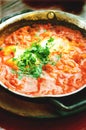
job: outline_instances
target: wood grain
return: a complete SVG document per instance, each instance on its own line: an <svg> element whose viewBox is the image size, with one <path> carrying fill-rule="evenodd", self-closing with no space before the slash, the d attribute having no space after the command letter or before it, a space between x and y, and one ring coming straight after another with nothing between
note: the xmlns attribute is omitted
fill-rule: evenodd
<svg viewBox="0 0 86 130"><path fill-rule="evenodd" d="M11 15L12 17L13 14L21 12L22 10L33 9L34 10L45 9L45 7L43 6L42 5L46 5L47 4L44 4L46 2L43 2L43 0L42 1L42 2L42 4L40 4L41 2L39 4L39 1L40 1L42 0L40 0L38 0L38 3L37 2L33 2L33 6L32 4L25 4L23 1L25 0L1 0L0 3L0 18L7 17L5 16L10 16ZM61 9L60 7L59 5L56 5L56 1L57 1L59 0L55 0L55 4L54 1L52 5L51 3L50 6L47 5L48 6L45 6L49 8L46 9L58 9L59 10L60 8L60 10L63 9L63 11L67 11L64 9L66 8L64 4L64 8L62 7ZM84 18L85 21L86 19L86 1L82 8L81 12L78 14L76 14ZM38 4L41 6L37 6L37 4ZM78 6L77 4L76 7ZM73 14L73 9L72 12ZM31 3L31 0L30 1ZM38 8L39 7L41 8Z"/></svg>

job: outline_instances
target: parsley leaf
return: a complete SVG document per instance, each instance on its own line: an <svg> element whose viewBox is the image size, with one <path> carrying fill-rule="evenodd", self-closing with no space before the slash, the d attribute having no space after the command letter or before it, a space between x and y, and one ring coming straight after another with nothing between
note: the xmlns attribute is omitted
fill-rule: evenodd
<svg viewBox="0 0 86 130"><path fill-rule="evenodd" d="M49 63L55 65L55 62L51 61L50 61L49 57L50 51L50 45L52 45L52 43L54 40L53 36L52 38L51 36L44 47L39 44L41 43L37 42L33 43L30 48L28 48L24 51L22 55L20 55L20 57L12 59L15 61L15 60L17 61L17 65L19 69L19 73L18 75L19 79L21 79L23 74L25 75L29 75L35 78L38 78L42 73L42 68L45 64ZM61 55L57 55L57 62L61 57Z"/></svg>
<svg viewBox="0 0 86 130"><path fill-rule="evenodd" d="M53 42L54 40L54 38L53 37L49 37L51 38L47 41L49 42Z"/></svg>
<svg viewBox="0 0 86 130"><path fill-rule="evenodd" d="M58 54L60 55L56 55L57 60L58 62L61 58L62 57L62 53Z"/></svg>
<svg viewBox="0 0 86 130"><path fill-rule="evenodd" d="M24 74L30 75L36 78L37 78L41 75L42 71L42 66L45 64L47 64L49 59L48 56L50 53L49 49L46 44L45 48L44 46L43 48L40 44L35 43L33 44L32 44L31 48L26 49L23 54L18 58L20 59L17 59L17 66L18 66L20 71Z"/></svg>

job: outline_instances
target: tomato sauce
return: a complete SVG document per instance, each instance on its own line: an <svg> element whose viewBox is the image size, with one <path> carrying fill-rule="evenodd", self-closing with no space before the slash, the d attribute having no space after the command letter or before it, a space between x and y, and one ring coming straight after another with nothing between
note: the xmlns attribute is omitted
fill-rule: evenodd
<svg viewBox="0 0 86 130"><path fill-rule="evenodd" d="M47 24L35 24L32 26L26 26L21 28L17 30L5 37L3 43L1 44L0 51L0 81L4 84L10 89L16 92L17 92L31 96L55 95L66 94L77 90L86 84L86 38L82 35L80 31L69 28L64 26Z"/></svg>

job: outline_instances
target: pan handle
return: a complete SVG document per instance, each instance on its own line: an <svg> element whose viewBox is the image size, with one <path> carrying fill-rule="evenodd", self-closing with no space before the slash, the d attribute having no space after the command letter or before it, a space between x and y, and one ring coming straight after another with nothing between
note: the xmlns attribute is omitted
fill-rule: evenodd
<svg viewBox="0 0 86 130"><path fill-rule="evenodd" d="M61 101L54 99L51 98L50 101L51 104L54 105L55 109L56 108L57 113L61 116L66 116L74 114L82 111L86 110L86 99L83 99L83 100L76 103L72 105L66 106L68 105L64 105Z"/></svg>

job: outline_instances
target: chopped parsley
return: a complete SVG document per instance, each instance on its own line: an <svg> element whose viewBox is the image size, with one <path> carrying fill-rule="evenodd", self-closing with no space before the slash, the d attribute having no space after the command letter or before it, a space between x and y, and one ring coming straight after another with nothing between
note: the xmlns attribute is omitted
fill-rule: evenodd
<svg viewBox="0 0 86 130"><path fill-rule="evenodd" d="M42 66L45 64L47 64L49 59L48 56L50 54L49 47L48 49L47 45L44 47L43 47L38 44L35 44L31 46L31 48L26 49L22 55L17 59L17 67L18 66L20 71L24 74L30 75L36 78L37 78L41 75L42 71ZM12 60L16 60L15 58Z"/></svg>
<svg viewBox="0 0 86 130"><path fill-rule="evenodd" d="M11 73L14 74L16 74L16 71L13 69L11 69Z"/></svg>
<svg viewBox="0 0 86 130"><path fill-rule="evenodd" d="M62 57L62 53L58 54L60 55L56 55L57 60L58 62L61 58Z"/></svg>
<svg viewBox="0 0 86 130"><path fill-rule="evenodd" d="M56 64L52 62L54 61L51 62L49 58L50 50L49 44L53 42L54 40L54 38L50 37L50 39L49 39L44 47L39 44L39 42L35 43L33 43L31 47L26 49L23 53L24 54L22 54L17 58L14 57L13 60L14 61L16 60L17 61L17 65L19 69L19 73L17 72L19 79L21 79L23 74L28 75L30 75L35 78L37 78L41 75L42 71L42 67L46 64L49 63L54 65ZM57 58L58 61L61 57L61 55L58 55Z"/></svg>
<svg viewBox="0 0 86 130"><path fill-rule="evenodd" d="M53 42L54 40L54 38L53 37L49 37L51 38L47 41L49 42Z"/></svg>

